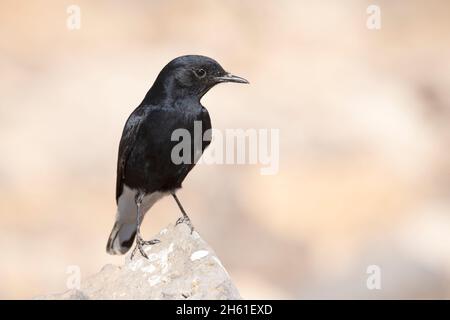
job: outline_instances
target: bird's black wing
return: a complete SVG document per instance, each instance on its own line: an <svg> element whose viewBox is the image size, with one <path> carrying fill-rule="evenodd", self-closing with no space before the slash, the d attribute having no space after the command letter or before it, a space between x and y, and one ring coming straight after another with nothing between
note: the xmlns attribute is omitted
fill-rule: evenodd
<svg viewBox="0 0 450 320"><path fill-rule="evenodd" d="M135 142L137 138L139 129L141 125L147 114L142 108L138 107L130 116L125 124L119 146L117 169L116 188L116 202L118 202L118 199L122 193L123 189L123 182L125 178L125 170L127 161L135 145Z"/></svg>

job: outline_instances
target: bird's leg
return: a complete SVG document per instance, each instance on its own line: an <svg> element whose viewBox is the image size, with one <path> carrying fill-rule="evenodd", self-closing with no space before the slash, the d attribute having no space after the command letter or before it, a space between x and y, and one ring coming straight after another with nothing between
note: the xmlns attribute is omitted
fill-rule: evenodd
<svg viewBox="0 0 450 320"><path fill-rule="evenodd" d="M173 196L183 216L179 218L176 222L176 226L177 225L181 223L184 223L188 225L191 231L191 234L194 230L194 227L190 219L186 213L175 193L176 192L172 192L172 196Z"/></svg>
<svg viewBox="0 0 450 320"><path fill-rule="evenodd" d="M144 241L141 235L140 228L142 221L142 214L141 207L143 198L145 194L141 192L140 192L136 195L135 200L137 208L137 222L136 243L135 247L133 250L131 255L131 259L133 259L134 255L138 249L142 256L148 259L148 257L143 248L144 245L152 245L160 242L160 240L156 239L155 239L148 241Z"/></svg>
<svg viewBox="0 0 450 320"><path fill-rule="evenodd" d="M142 239L140 231L141 219L142 221L141 212L141 206L144 195L142 192L138 192L135 197L135 201L137 208L137 226L136 239L136 243L131 255L132 260L137 250L139 250L142 256L148 259L148 257L143 249L142 244Z"/></svg>

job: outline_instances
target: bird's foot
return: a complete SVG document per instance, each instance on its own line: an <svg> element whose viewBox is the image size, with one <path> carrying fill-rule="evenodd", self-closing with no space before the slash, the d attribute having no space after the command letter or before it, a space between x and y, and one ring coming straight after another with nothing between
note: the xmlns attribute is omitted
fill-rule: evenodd
<svg viewBox="0 0 450 320"><path fill-rule="evenodd" d="M151 239L153 240L143 241L142 244L145 245L153 245L157 244L161 242L159 239Z"/></svg>
<svg viewBox="0 0 450 320"><path fill-rule="evenodd" d="M148 256L144 250L144 246L147 245L153 245L161 242L160 241L159 239L154 239L146 241L140 236L137 236L136 239L136 244L131 254L130 259L132 260L136 252L139 250L140 254L145 258L148 259Z"/></svg>
<svg viewBox="0 0 450 320"><path fill-rule="evenodd" d="M184 223L190 228L191 234L193 233L194 229L194 227L189 217L187 215L182 217L181 217L176 221L176 225L183 223Z"/></svg>

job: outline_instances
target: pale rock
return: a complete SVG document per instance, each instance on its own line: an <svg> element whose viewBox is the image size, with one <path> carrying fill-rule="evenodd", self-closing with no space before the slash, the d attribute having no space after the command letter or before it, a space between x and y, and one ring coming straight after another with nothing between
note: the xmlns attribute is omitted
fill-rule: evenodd
<svg viewBox="0 0 450 320"><path fill-rule="evenodd" d="M156 236L161 242L152 246L147 246L145 250L149 259L143 258L138 251L130 261L130 252L125 259L125 264L121 266L109 265L104 266L100 272L82 281L80 290L70 290L61 294L48 295L36 299L241 299L238 291L232 282L228 273L212 249L195 231L192 235L189 229L184 223L176 226L170 225Z"/></svg>

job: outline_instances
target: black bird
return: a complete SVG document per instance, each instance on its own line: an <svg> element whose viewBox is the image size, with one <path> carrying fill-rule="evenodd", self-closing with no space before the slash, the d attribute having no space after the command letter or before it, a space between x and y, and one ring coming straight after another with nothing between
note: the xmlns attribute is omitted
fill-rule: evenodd
<svg viewBox="0 0 450 320"><path fill-rule="evenodd" d="M143 257L147 256L142 246L158 243L157 239L144 241L140 232L140 226L145 215L155 202L166 195L172 195L183 215L176 223L186 223L193 230L192 224L176 195L176 191L181 188L183 180L194 166L200 155L209 144L209 141L202 141L200 146L191 139L192 162L176 164L171 158L172 150L179 142L171 139L174 129L186 129L194 137L194 121L201 121L203 134L212 127L207 109L199 102L202 96L218 83L227 82L248 83L246 79L227 73L214 59L197 55L189 55L176 58L167 64L161 71L141 103L131 114L125 124L119 146L117 170L116 191L117 213L115 222L107 243L107 252L111 254L124 254L130 249L136 236L136 245L132 253L132 258L138 248Z"/></svg>

